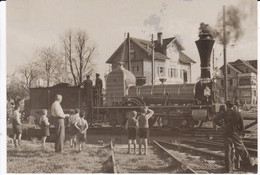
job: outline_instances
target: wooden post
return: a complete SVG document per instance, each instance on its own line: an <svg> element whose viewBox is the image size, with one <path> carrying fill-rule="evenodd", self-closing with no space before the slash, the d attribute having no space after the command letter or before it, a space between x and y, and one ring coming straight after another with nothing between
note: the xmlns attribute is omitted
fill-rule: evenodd
<svg viewBox="0 0 260 175"><path fill-rule="evenodd" d="M155 77L154 71L155 69L154 68L155 66L154 63L155 65L154 61L155 63L154 58L154 46L153 33L152 36L152 40L151 38L152 48L152 85L154 85L154 81Z"/></svg>
<svg viewBox="0 0 260 175"><path fill-rule="evenodd" d="M127 33L127 37L128 47L128 69L131 73L131 66L130 53L130 35L131 34Z"/></svg>
<svg viewBox="0 0 260 175"><path fill-rule="evenodd" d="M228 91L227 76L227 68L226 53L226 36L225 21L225 6L223 6L223 51L224 55L223 53L224 61L224 85L225 97L225 101L229 100L228 99Z"/></svg>

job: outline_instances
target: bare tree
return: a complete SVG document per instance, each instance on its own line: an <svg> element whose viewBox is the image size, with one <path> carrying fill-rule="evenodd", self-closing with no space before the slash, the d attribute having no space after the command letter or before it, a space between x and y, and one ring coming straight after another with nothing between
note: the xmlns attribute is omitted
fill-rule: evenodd
<svg viewBox="0 0 260 175"><path fill-rule="evenodd" d="M67 31L62 39L62 44L64 48L65 64L65 71L67 71L67 60L69 61L70 71L73 77L74 83L76 86L77 84L77 80L76 76L74 72L72 60L73 59L72 56L72 33L73 32L69 31L68 32Z"/></svg>
<svg viewBox="0 0 260 175"><path fill-rule="evenodd" d="M32 86L32 84L33 80L34 80L39 77L40 73L41 72L37 69L37 65L36 62L31 62L33 63L30 63L21 67L20 72L25 79L25 84L27 88L31 88Z"/></svg>
<svg viewBox="0 0 260 175"><path fill-rule="evenodd" d="M74 34L70 31L64 35L64 36L62 40L63 48L64 46L64 51L65 59L67 59L70 67L70 71L74 80L74 84L77 85L82 83L83 81L83 77L92 73L93 71L93 66L92 61L95 49L96 49L95 46L90 43L87 33L83 31L78 31Z"/></svg>
<svg viewBox="0 0 260 175"><path fill-rule="evenodd" d="M55 82L56 79L59 79L60 73L60 68L62 65L62 61L55 47L53 45L52 47L48 47L44 48L41 49L38 56L39 56L38 66L45 75L44 77L45 77L47 83L47 87L51 86L50 85L50 82Z"/></svg>

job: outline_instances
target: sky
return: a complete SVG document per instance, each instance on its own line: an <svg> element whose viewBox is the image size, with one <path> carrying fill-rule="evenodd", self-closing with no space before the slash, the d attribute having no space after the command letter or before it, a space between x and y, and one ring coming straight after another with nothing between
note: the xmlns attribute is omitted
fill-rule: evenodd
<svg viewBox="0 0 260 175"><path fill-rule="evenodd" d="M125 33L129 32L132 37L150 40L153 33L156 39L157 32L162 32L164 38L176 36L185 48L184 52L190 57L197 62L193 67L192 77L194 82L200 75L199 67L200 63L199 56L195 43L198 38L198 29L201 22L206 23L215 28L218 14L222 12L223 4L227 7L232 5L241 10L244 14L244 18L241 18L241 25L244 34L239 40L228 45L227 50L227 61L234 61L238 59L242 59L246 60L257 59L257 2L254 0L94 0L11 0L7 2L7 20L6 24L7 28L7 73L9 74L13 72L22 65L33 59L35 50L45 47L56 45L59 49L59 40L61 35L68 30L76 31L78 29L86 31L92 43L98 48L94 58L95 72L101 73L101 78L108 70L108 66L104 63L113 53L123 41L125 37ZM216 66L220 67L223 63L223 57L221 54L224 47L216 42L214 46L216 61Z"/></svg>

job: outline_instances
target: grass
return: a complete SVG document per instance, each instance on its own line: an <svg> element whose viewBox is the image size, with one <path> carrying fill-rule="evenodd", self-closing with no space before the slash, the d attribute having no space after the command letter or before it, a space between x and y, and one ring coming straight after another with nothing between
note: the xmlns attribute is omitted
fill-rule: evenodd
<svg viewBox="0 0 260 175"><path fill-rule="evenodd" d="M109 150L102 147L95 146L91 145L84 145L83 151L79 154L75 148L69 148L69 143L65 144L65 148L64 153L58 154L54 152L54 143L47 143L46 148L46 152L41 151L41 146L40 141L35 140L31 141L22 141L22 146L21 150L15 149L9 137L7 144L7 173L99 173L104 172L104 164L108 159L110 154Z"/></svg>

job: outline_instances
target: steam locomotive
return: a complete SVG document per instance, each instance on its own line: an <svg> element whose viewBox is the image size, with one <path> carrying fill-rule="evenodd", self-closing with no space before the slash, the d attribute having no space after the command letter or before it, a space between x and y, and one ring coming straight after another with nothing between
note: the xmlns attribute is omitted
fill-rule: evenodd
<svg viewBox="0 0 260 175"><path fill-rule="evenodd" d="M153 117L149 120L150 126L156 125L160 127L169 127L173 128L178 127L192 127L197 126L203 122L210 121L216 115L224 109L224 105L217 102L216 96L215 82L211 79L210 66L210 56L214 42L208 33L200 33L199 38L196 42L200 57L201 65L201 75L200 79L197 83L189 84L168 84L152 85L136 85L136 78L131 72L125 69L122 65L110 72L107 77L106 90L104 94L97 94L93 96L94 99L89 99L89 104L93 104L92 100L97 102L97 99L102 99L100 103L94 103L95 105L90 107L88 112L90 117L86 119L94 123L107 121L112 125L124 125L127 118L128 112L134 110L139 112L140 107L147 106L155 112ZM55 94L58 93L62 95L65 100L61 104L66 112L76 107L80 108L84 111L87 108L88 104L85 99L83 91L80 87L71 87L57 86L50 88L32 88L30 92L31 109L30 114L33 115L37 115L37 112L42 108L50 109L50 106L54 99ZM42 98L41 102L37 101L40 97ZM45 105L41 105L42 101Z"/></svg>

